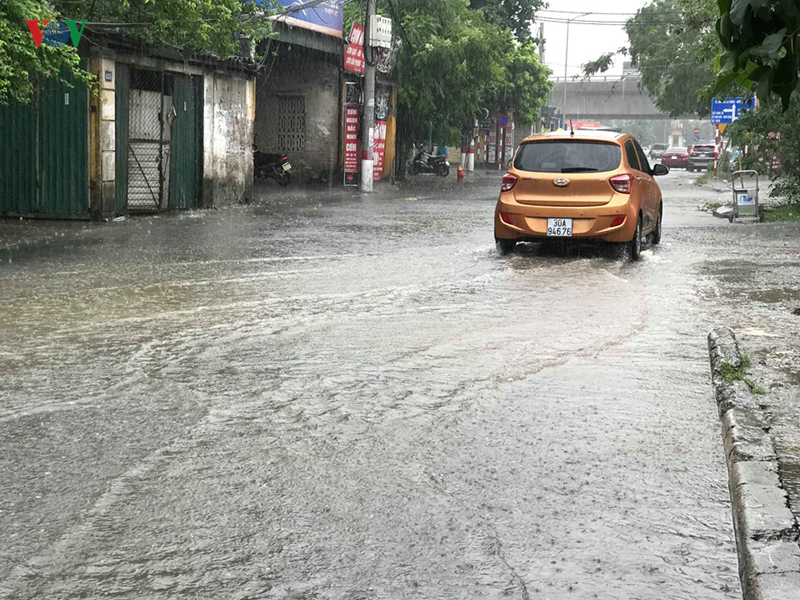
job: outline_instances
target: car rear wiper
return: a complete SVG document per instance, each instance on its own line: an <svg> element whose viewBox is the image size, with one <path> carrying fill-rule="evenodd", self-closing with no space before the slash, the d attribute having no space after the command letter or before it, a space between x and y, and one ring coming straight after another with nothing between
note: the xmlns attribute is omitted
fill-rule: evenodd
<svg viewBox="0 0 800 600"><path fill-rule="evenodd" d="M583 167L570 167L566 168L562 168L561 171L563 173L571 173L592 172L596 172L599 170L595 168Z"/></svg>

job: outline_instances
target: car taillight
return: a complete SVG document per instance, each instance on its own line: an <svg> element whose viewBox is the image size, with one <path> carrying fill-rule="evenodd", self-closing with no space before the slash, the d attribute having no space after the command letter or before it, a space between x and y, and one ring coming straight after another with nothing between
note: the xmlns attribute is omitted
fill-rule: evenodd
<svg viewBox="0 0 800 600"><path fill-rule="evenodd" d="M504 213L500 212L500 217L503 222L507 224L513 224L512 221L511 215L508 213Z"/></svg>
<svg viewBox="0 0 800 600"><path fill-rule="evenodd" d="M503 177L501 187L501 191L506 192L511 190L516 184L519 178L515 175L510 173L506 173Z"/></svg>
<svg viewBox="0 0 800 600"><path fill-rule="evenodd" d="M629 174L623 174L610 178L609 181L613 189L617 192L625 194L630 194L631 192L633 177Z"/></svg>
<svg viewBox="0 0 800 600"><path fill-rule="evenodd" d="M694 153L694 149L690 149L688 153L690 155Z"/></svg>
<svg viewBox="0 0 800 600"><path fill-rule="evenodd" d="M623 224L625 220L625 216L624 215L620 215L616 217L615 217L612 222L611 221L610 227L615 227Z"/></svg>

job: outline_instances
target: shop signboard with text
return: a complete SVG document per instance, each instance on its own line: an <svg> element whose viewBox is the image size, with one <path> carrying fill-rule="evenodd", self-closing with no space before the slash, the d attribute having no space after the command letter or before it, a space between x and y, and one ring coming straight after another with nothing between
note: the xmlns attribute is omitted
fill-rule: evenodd
<svg viewBox="0 0 800 600"><path fill-rule="evenodd" d="M384 168L385 146L386 139L387 121L376 121L374 129L374 158L373 179L376 181L382 179Z"/></svg>
<svg viewBox="0 0 800 600"><path fill-rule="evenodd" d="M358 185L359 162L359 123L360 119L358 107L354 105L349 105L345 107L345 134L344 165L344 184L347 186L354 186Z"/></svg>
<svg viewBox="0 0 800 600"><path fill-rule="evenodd" d="M270 10L276 8L276 4L283 9L282 13L268 18L275 21L287 23L289 25L340 38L342 37L343 15L343 0L324 0L318 4L307 1L287 0L268 0L255 0L257 5L263 6ZM303 7L309 5L307 9Z"/></svg>
<svg viewBox="0 0 800 600"><path fill-rule="evenodd" d="M348 44L345 50L344 61L344 71L351 72L363 76L365 68L363 45L364 35L364 27L359 23L353 23L348 40Z"/></svg>

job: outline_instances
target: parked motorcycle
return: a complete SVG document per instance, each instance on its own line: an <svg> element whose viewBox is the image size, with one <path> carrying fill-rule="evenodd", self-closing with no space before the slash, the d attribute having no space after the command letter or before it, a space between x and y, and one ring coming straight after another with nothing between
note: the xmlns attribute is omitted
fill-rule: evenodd
<svg viewBox="0 0 800 600"><path fill-rule="evenodd" d="M408 174L415 175L422 173L434 173L440 176L445 177L450 173L450 164L446 156L434 156L425 151L420 148L408 166Z"/></svg>
<svg viewBox="0 0 800 600"><path fill-rule="evenodd" d="M282 187L288 186L291 181L291 166L287 156L282 154L266 153L253 149L254 173L257 178L272 178Z"/></svg>

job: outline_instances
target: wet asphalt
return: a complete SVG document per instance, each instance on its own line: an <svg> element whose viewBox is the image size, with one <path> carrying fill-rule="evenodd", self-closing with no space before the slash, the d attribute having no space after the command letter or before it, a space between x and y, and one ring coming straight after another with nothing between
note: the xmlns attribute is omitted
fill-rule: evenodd
<svg viewBox="0 0 800 600"><path fill-rule="evenodd" d="M689 185L689 174L676 172L661 180L666 213L663 243L632 264L604 246L562 250L525 245L506 258L495 253L491 219L500 176L458 187L428 180L368 197L295 191L289 198L265 187L251 206L146 217L105 224L0 221L0 598L271 598L316 599L476 598L731 599L740 597L725 467L704 339L720 316L707 261L719 260L730 225L696 209L715 194Z"/></svg>

